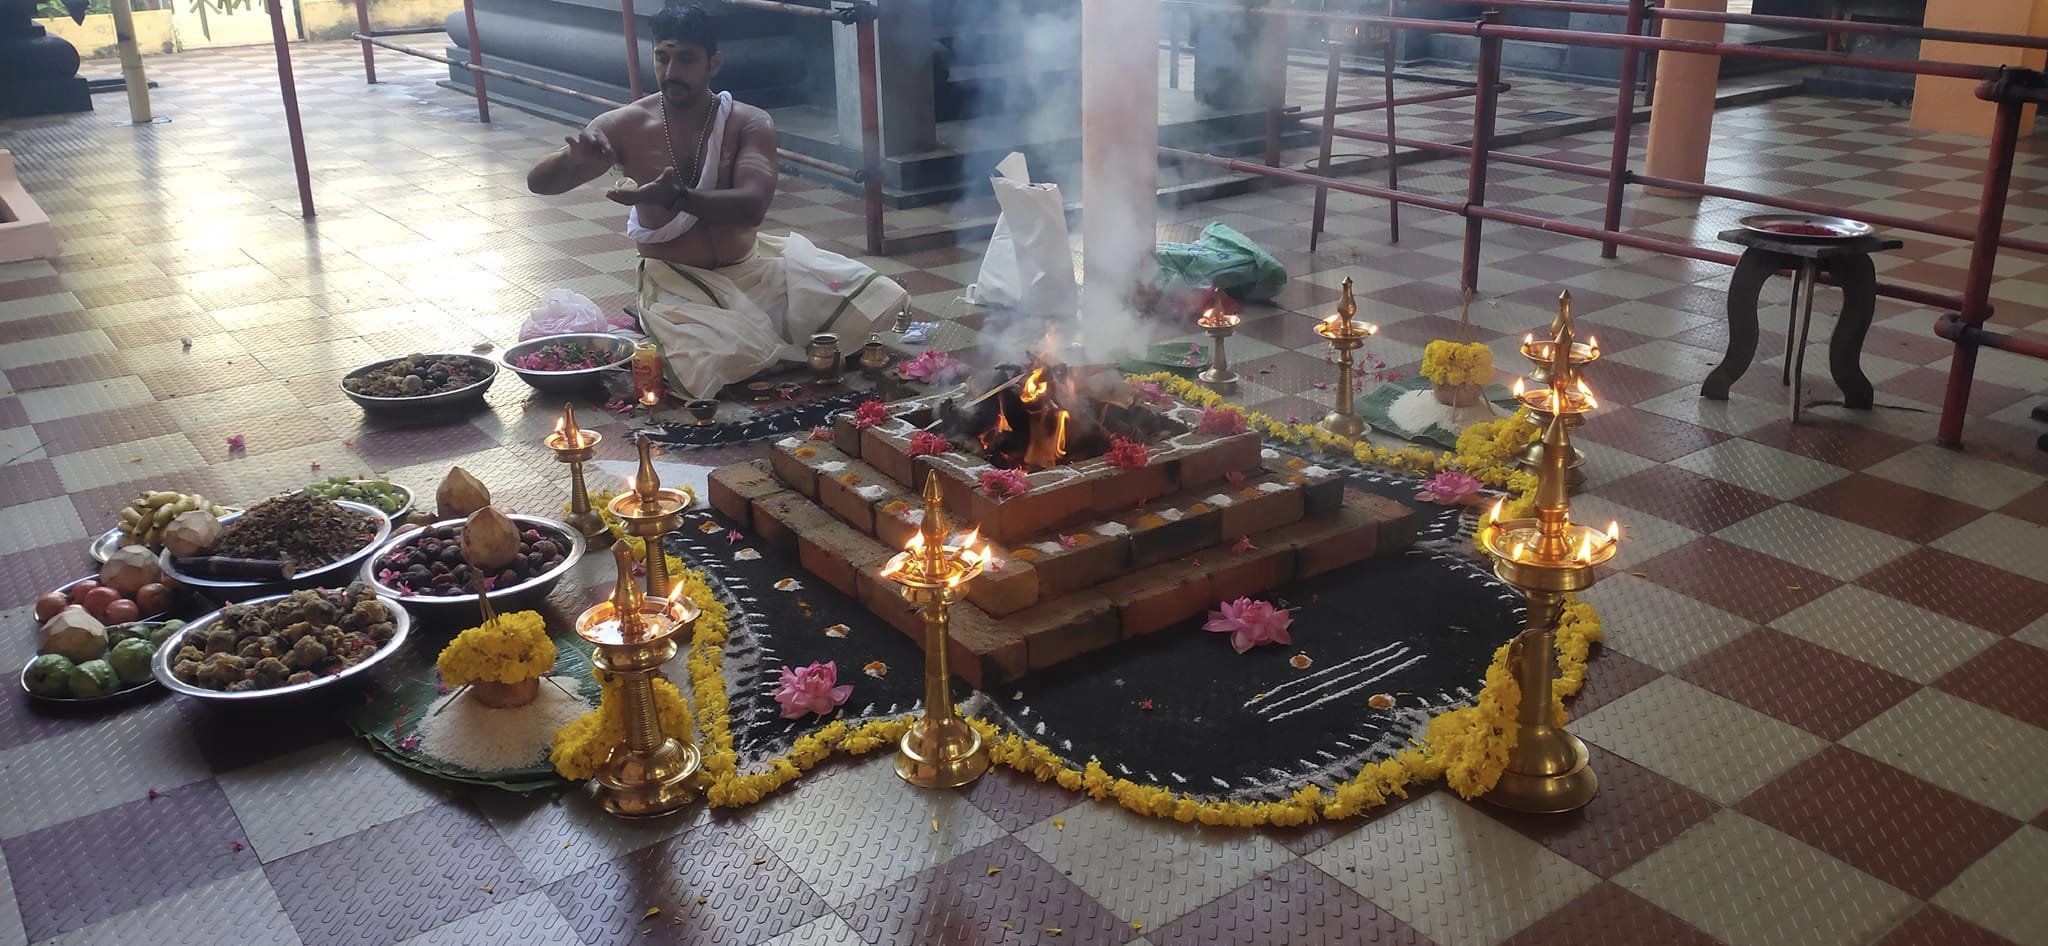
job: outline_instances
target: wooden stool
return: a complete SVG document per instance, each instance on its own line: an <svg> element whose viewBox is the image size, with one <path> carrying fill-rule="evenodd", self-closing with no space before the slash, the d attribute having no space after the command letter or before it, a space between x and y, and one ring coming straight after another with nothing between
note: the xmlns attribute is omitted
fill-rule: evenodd
<svg viewBox="0 0 2048 946"><path fill-rule="evenodd" d="M1873 387L1860 368L1860 351L1874 313L1876 278L1870 253L1902 246L1902 241L1873 235L1844 240L1807 240L1779 237L1743 228L1720 232L1718 239L1746 247L1730 281L1727 297L1728 345L1722 362L1704 380L1700 394L1708 399L1727 400L1730 386L1745 373L1754 355L1759 336L1758 307L1764 281L1781 270L1792 270L1794 277L1782 382L1790 387L1790 416L1796 422L1800 412L1804 355L1812 312L1814 286L1821 271L1827 272L1843 293L1843 307L1830 340L1830 370L1848 408L1867 409L1873 405Z"/></svg>

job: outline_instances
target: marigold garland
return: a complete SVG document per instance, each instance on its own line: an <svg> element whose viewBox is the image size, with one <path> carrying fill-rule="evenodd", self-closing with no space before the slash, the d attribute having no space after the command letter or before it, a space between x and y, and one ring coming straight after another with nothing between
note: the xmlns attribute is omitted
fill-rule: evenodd
<svg viewBox="0 0 2048 946"><path fill-rule="evenodd" d="M438 655L437 666L442 682L452 686L461 686L479 682L510 684L541 677L554 667L557 656L555 646L546 629L543 617L536 611L520 611L498 616L496 620L461 631Z"/></svg>
<svg viewBox="0 0 2048 946"><path fill-rule="evenodd" d="M1095 760L1076 768L1045 745L977 718L969 719L990 747L993 760L1025 774L1151 816L1218 826L1289 826L1350 817L1407 794L1408 786L1442 777L1458 793L1469 798L1492 788L1506 764L1519 692L1507 660L1508 644L1495 651L1475 705L1441 713L1429 722L1423 739L1388 758L1365 764L1356 776L1331 788L1306 784L1283 800L1267 802L1212 801L1112 776ZM787 754L768 761L764 772L739 773L723 669L723 649L728 633L725 608L697 570L677 569L680 586L703 610L686 660L701 732L706 797L712 805L726 807L754 804L839 750L856 755L893 745L913 721L911 716L852 724L840 719L797 739ZM1283 442L1419 475L1455 468L1517 495L1509 506L1533 505L1533 477L1511 467L1512 459L1535 435L1523 413L1471 427L1455 452L1441 454L1417 447L1387 448L1335 436L1309 425L1284 423L1257 412L1243 411L1250 428ZM1590 646L1602 637L1599 619L1589 604L1568 600L1555 639L1560 674L1553 688L1559 701L1583 687ZM1132 378L1200 407L1221 404L1222 397L1170 373ZM1553 710L1561 724L1566 716L1560 701Z"/></svg>
<svg viewBox="0 0 2048 946"><path fill-rule="evenodd" d="M1441 387L1474 384L1482 385L1491 381L1493 373L1492 351L1486 344L1477 342L1461 343L1444 339L1435 339L1426 344L1418 373L1435 385Z"/></svg>

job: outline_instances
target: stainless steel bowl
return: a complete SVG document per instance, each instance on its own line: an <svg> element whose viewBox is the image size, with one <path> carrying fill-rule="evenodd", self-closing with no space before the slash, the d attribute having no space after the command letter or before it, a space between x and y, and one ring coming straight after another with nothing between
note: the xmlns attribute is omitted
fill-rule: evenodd
<svg viewBox="0 0 2048 946"><path fill-rule="evenodd" d="M130 543L119 527L108 530L100 535L89 547L88 552L91 558L102 565L110 558L111 554ZM223 506L230 513L241 512L240 507L232 506Z"/></svg>
<svg viewBox="0 0 2048 946"><path fill-rule="evenodd" d="M478 407L484 403L484 396L498 374L498 364L490 359L464 353L432 353L434 357L453 358L471 363L482 371L481 379L469 385L448 391L405 397L381 397L362 394L349 390L347 382L381 367L401 361L402 357L376 361L353 370L342 378L341 387L344 394L360 406L365 412L379 415L412 416L422 413L441 415L459 409Z"/></svg>
<svg viewBox="0 0 2048 946"><path fill-rule="evenodd" d="M1868 223L1845 218L1821 215L1794 213L1771 213L1746 216L1737 221L1740 227L1751 231L1785 240L1822 241L1849 240L1873 234L1875 229ZM1822 228L1830 231L1829 235L1784 233L1772 228L1802 225Z"/></svg>
<svg viewBox="0 0 2048 946"><path fill-rule="evenodd" d="M532 339L510 346L500 354L504 366L536 390L544 392L579 392L601 388L605 373L616 371L629 362L633 353L633 341L620 336L598 333L569 333ZM590 368L560 371L549 371L521 368L513 360L532 353L544 346L555 343L576 343L607 349L610 357L606 363Z"/></svg>
<svg viewBox="0 0 2048 946"><path fill-rule="evenodd" d="M27 678L29 670L35 659L33 656L23 667L19 677L19 684L24 694L37 701L68 707L84 707L123 701L141 693L153 691L160 685L154 676L142 682L126 686L111 693L92 698L81 698L66 696L51 696L35 693L28 685ZM129 622L130 623L163 623L157 620Z"/></svg>
<svg viewBox="0 0 2048 946"><path fill-rule="evenodd" d="M393 524L403 523L414 509L417 499L416 493L409 488L386 480L387 483L401 492L405 501L399 510L387 514L378 508L373 506L369 507L382 515ZM360 483L373 482L373 479L354 478L351 482ZM295 492L299 494L305 494L312 484ZM354 501L335 500L339 502L352 502Z"/></svg>
<svg viewBox="0 0 2048 946"><path fill-rule="evenodd" d="M372 516L376 532L360 550L320 567L301 572L289 579L273 580L240 580L218 579L187 575L177 571L171 555L167 549L160 554L159 561L164 573L180 584L199 591L217 600L238 601L286 589L330 586L351 580L357 567L388 538L392 530L392 522L376 507L350 501L332 501L343 508ZM223 525L231 522L245 513L237 512L220 518Z"/></svg>
<svg viewBox="0 0 2048 946"><path fill-rule="evenodd" d="M460 525L466 520L457 518L438 521L427 527L412 527L401 531L363 561L358 578L380 595L392 597L423 616L457 618L480 617L474 591L458 595L438 596L405 593L379 580L377 563L393 550L415 543L426 535L427 530ZM538 604L579 560L587 548L584 539L578 531L557 520L521 514L509 514L509 518L523 530L532 528L552 535L568 545L562 563L524 582L504 588L493 588L487 595L493 606L502 611Z"/></svg>
<svg viewBox="0 0 2048 946"><path fill-rule="evenodd" d="M390 613L394 627L393 636L381 648L362 661L335 674L320 677L315 680L273 688L234 692L212 690L187 683L177 678L170 668L175 655L184 642L218 622L226 609L217 610L194 621L170 635L158 648L152 660L152 673L160 684L176 693L204 700L237 703L277 699L331 686L344 680L364 674L399 650L406 640L411 626L411 616L395 599L380 595L380 599ZM289 597L288 593L249 599L241 605L259 605Z"/></svg>

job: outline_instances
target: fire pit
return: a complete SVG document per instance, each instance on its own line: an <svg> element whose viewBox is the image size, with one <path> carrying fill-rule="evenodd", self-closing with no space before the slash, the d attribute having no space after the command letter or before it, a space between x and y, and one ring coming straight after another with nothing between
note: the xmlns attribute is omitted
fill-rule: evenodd
<svg viewBox="0 0 2048 946"><path fill-rule="evenodd" d="M1138 398L1136 392L1108 366L1089 368L1035 364L1028 366L1000 365L973 378L966 387L973 395L942 400L937 406L934 430L957 447L973 452L998 469L1044 470L1105 455L1116 436L1147 445L1189 429Z"/></svg>

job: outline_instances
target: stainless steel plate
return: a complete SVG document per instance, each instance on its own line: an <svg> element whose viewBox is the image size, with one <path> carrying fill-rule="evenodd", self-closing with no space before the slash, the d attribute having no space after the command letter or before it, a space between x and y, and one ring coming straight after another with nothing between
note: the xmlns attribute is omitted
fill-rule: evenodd
<svg viewBox="0 0 2048 946"><path fill-rule="evenodd" d="M510 346L500 354L504 366L536 390L544 392L571 392L601 388L605 374L618 371L630 361L635 346L631 340L620 336L598 333L571 333L536 338ZM519 367L512 359L530 354L542 347L557 343L577 343L608 350L610 360L596 367L562 371L546 371Z"/></svg>
<svg viewBox="0 0 2048 946"><path fill-rule="evenodd" d="M171 669L172 659L186 640L217 623L226 608L209 613L169 636L157 650L152 661L152 670L157 682L174 692L199 699L232 703L244 703L282 698L330 686L365 673L395 653L404 645L411 627L411 616L399 602L392 598L380 595L379 599L390 613L395 628L391 639L366 659L335 674L298 684L288 684L274 688L232 692L213 690L187 683L177 678ZM236 606L259 605L289 597L289 593L250 599Z"/></svg>
<svg viewBox="0 0 2048 946"><path fill-rule="evenodd" d="M466 520L457 518L438 521L425 528L415 527L402 530L377 548L373 554L363 560L358 577L380 595L392 597L429 619L436 615L477 614L475 592L444 596L403 593L379 580L377 563L395 549L412 544L426 535L426 529L461 525ZM492 589L487 596L495 607L502 608L536 602L545 597L586 551L586 541L578 531L557 520L521 514L508 514L522 530L530 528L553 534L568 545L562 563L518 585Z"/></svg>
<svg viewBox="0 0 2048 946"><path fill-rule="evenodd" d="M63 706L80 707L124 701L139 694L156 690L160 685L153 675L150 679L128 686L100 697L86 698L46 696L32 691L27 682L27 674L35 658L31 657L23 666L19 678L19 684L24 694L37 701ZM161 624L156 620L127 622L130 623Z"/></svg>
<svg viewBox="0 0 2048 946"><path fill-rule="evenodd" d="M457 353L431 353L436 357L454 358L467 361L482 371L481 379L467 386L447 391L409 397L381 397L357 393L348 389L346 382L378 368L404 359L400 358L383 359L352 370L340 382L343 393L367 412L382 415L407 415L425 412L437 415L454 409L482 406L485 394L499 373L497 361L469 354Z"/></svg>
<svg viewBox="0 0 2048 946"><path fill-rule="evenodd" d="M1833 241L1853 239L1874 234L1873 226L1863 222L1844 218L1821 215L1791 213L1754 214L1742 218L1737 222L1744 229L1782 239L1818 241ZM1784 232L1783 228L1805 227L1826 229L1828 234Z"/></svg>
<svg viewBox="0 0 2048 946"><path fill-rule="evenodd" d="M299 573L290 579L271 581L214 579L188 575L178 572L168 549L159 554L159 563L165 574L180 584L212 594L216 600L233 600L278 589L313 587L339 581L345 584L358 565L388 538L392 530L392 522L376 507L350 501L333 501L344 508L371 516L375 525L375 533L362 548L352 554L322 566ZM244 513L235 512L221 518L223 524L231 522Z"/></svg>

